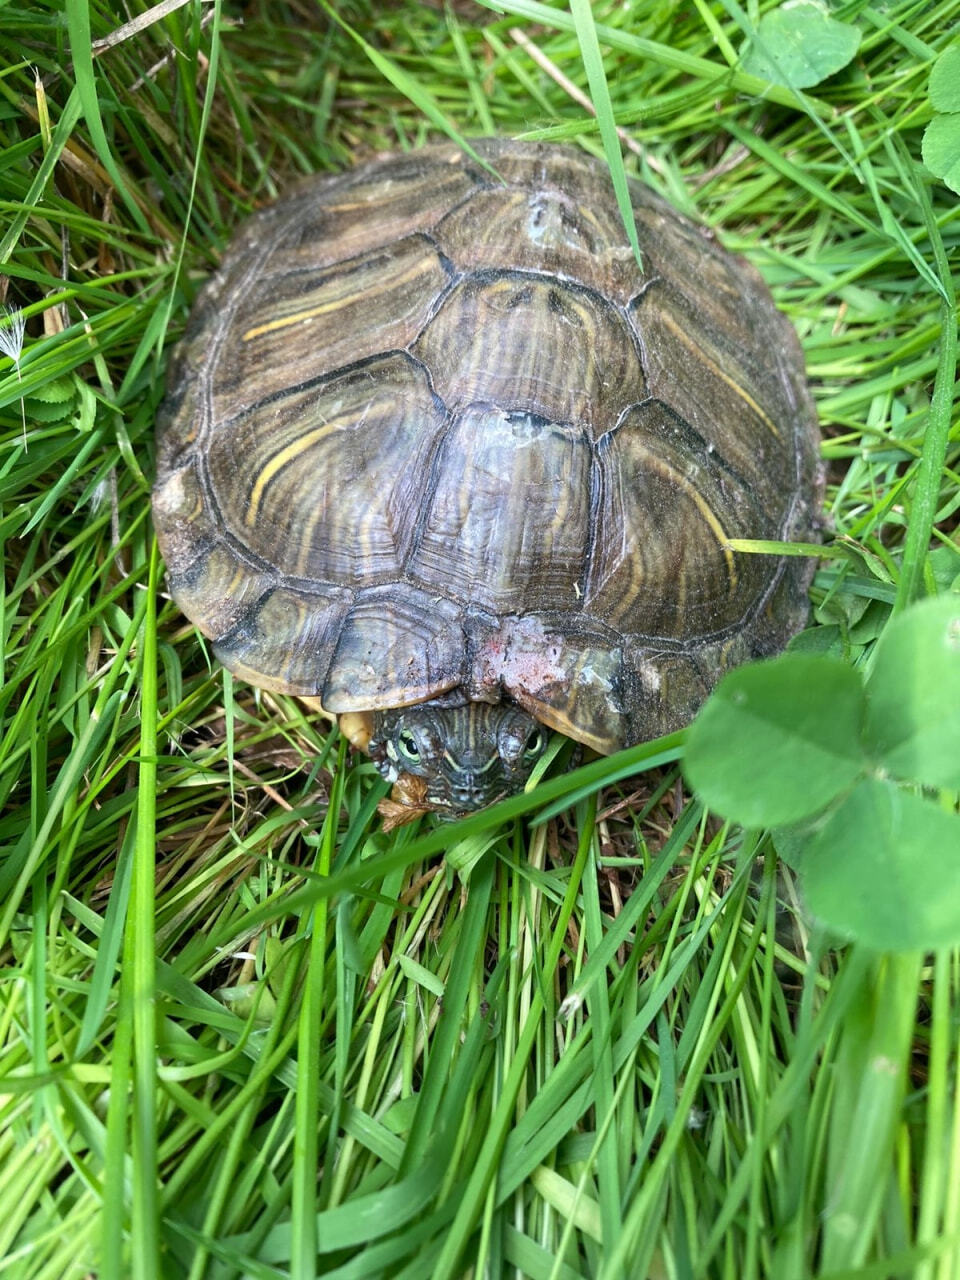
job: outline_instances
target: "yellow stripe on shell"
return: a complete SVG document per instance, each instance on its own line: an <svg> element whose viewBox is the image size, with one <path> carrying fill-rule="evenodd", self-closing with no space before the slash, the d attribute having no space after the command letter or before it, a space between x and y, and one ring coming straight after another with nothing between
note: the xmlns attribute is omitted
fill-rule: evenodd
<svg viewBox="0 0 960 1280"><path fill-rule="evenodd" d="M339 422L334 421L307 433L273 456L262 469L252 490L245 520L246 525L251 528L255 526L265 490L274 477L285 467L339 427Z"/></svg>
<svg viewBox="0 0 960 1280"><path fill-rule="evenodd" d="M664 474L686 494L695 504L714 535L726 562L731 593L737 588L738 576L733 553L728 544L729 537L711 507L688 479L665 463L663 459L648 454L652 468Z"/></svg>
<svg viewBox="0 0 960 1280"><path fill-rule="evenodd" d="M596 236L599 241L607 243L608 248L621 248L619 244L611 245L605 228L596 215L593 209L578 202L575 205L577 213L582 217L584 221L592 226Z"/></svg>
<svg viewBox="0 0 960 1280"><path fill-rule="evenodd" d="M370 286L368 272L364 271L364 282L361 288L354 292L304 310L253 327L242 334L241 341L246 342L265 334L279 330L357 303L371 304L380 292L390 291L407 284L436 267L436 257L428 256L417 261L413 269L401 275L387 275L379 288Z"/></svg>
<svg viewBox="0 0 960 1280"><path fill-rule="evenodd" d="M780 432L774 423L748 392L718 366L707 354L702 347L692 341L682 327L677 324L669 314L662 312L660 318L666 326L687 348L696 352L697 358L732 389L752 410L777 439L781 438Z"/></svg>
<svg viewBox="0 0 960 1280"><path fill-rule="evenodd" d="M678 488L690 499L694 502L714 536L726 562L731 594L736 589L738 578L733 551L729 547L729 537L713 510L696 488L684 475L671 467L663 460L645 448L640 448L651 470L657 471ZM632 575L635 582L641 581L636 576ZM632 598L632 591L626 594Z"/></svg>
<svg viewBox="0 0 960 1280"><path fill-rule="evenodd" d="M728 536L710 506L689 482L681 479L682 486L693 499L704 518L712 530L725 559L730 583L731 595L736 588L738 577L733 553L728 544Z"/></svg>

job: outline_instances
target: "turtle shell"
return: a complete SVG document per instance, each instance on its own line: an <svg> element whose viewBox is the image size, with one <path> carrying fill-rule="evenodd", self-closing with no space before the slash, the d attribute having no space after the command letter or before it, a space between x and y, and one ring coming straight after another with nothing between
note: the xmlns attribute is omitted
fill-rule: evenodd
<svg viewBox="0 0 960 1280"><path fill-rule="evenodd" d="M173 595L230 670L265 688L316 698L332 713L372 711L435 699L513 700L547 724L604 753L682 725L728 666L778 650L804 622L809 571L802 559L739 554L729 539L810 539L819 503L818 435L797 339L757 272L639 183L630 186L643 267L629 247L606 168L577 150L545 145L483 140L475 146L487 169L447 144L382 159L337 176L312 178L244 225L201 294L172 368L161 424L154 515Z"/></svg>

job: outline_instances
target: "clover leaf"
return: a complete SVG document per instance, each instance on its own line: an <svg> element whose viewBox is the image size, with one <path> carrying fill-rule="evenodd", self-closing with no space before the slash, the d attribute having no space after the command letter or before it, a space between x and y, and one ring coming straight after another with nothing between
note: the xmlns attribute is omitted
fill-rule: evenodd
<svg viewBox="0 0 960 1280"><path fill-rule="evenodd" d="M869 946L889 950L936 947L960 942L960 816L954 811L960 784L960 594L949 593L917 604L889 623L875 647L868 676L832 657L800 652L734 670L721 681L688 733L685 761L686 778L706 803L720 815L747 826L781 828L774 836L802 875L808 907L828 926ZM941 802L919 792L917 788L944 789Z"/></svg>

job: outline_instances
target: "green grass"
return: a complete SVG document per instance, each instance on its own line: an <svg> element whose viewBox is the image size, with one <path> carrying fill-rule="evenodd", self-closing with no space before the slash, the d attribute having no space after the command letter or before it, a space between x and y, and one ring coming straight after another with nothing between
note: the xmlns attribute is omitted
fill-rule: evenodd
<svg viewBox="0 0 960 1280"><path fill-rule="evenodd" d="M113 40L119 6L11 2L0 13L0 290L28 319L20 365L0 357L0 525L4 548L0 736L0 1277L466 1276L593 1277L913 1277L948 1280L960 1273L960 1108L957 1096L958 956L886 957L836 945L805 917L798 887L764 836L719 825L679 785L680 739L587 765L457 827L418 826L383 835L374 808L384 789L368 760L347 757L328 727L295 704L228 679L166 596L148 517L154 422L166 357L196 291L241 216L301 176L448 133L568 139L600 155L619 127L629 139L623 163L758 264L802 337L824 428L828 529L845 550L824 562L813 585L817 644L863 664L892 611L959 578L960 444L955 401L955 300L949 270L960 249L957 197L918 166L930 66L960 25L960 3L847 5L834 11L863 32L856 60L830 81L798 93L738 71L737 54L764 5L576 2L568 10L511 0L506 15L398 4L183 6ZM598 125L532 55L528 44L597 103Z"/></svg>

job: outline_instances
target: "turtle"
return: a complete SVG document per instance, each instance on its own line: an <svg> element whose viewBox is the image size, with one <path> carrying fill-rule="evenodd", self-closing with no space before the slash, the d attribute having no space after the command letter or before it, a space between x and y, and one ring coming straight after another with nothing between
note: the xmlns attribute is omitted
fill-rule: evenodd
<svg viewBox="0 0 960 1280"><path fill-rule="evenodd" d="M341 173L309 177L243 224L200 293L171 365L159 426L153 516L172 596L230 671L265 689L298 696L330 716L394 786L394 803L413 813L465 814L524 787L554 730L603 755L683 727L727 668L780 650L805 623L812 561L734 550L731 539L816 539L822 486L818 428L797 336L756 269L638 180L628 181L640 257L632 250L606 165L583 151L561 145L481 138L467 152L446 142L379 157Z"/></svg>

